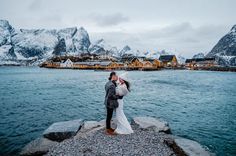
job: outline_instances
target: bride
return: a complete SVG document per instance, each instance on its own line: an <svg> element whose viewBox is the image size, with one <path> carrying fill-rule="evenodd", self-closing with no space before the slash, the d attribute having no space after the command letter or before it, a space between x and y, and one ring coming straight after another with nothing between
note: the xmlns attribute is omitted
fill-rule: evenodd
<svg viewBox="0 0 236 156"><path fill-rule="evenodd" d="M133 131L130 124L127 119L125 115L123 110L123 106L124 102L123 101L123 97L122 99L118 99L119 106L118 107L116 110L117 127L114 132L114 133L119 134L128 134L133 133ZM118 81L119 79L118 84L116 89L116 93L120 95L121 96L126 96L130 90L130 84L128 80L127 75L128 74L127 72L120 75Z"/></svg>

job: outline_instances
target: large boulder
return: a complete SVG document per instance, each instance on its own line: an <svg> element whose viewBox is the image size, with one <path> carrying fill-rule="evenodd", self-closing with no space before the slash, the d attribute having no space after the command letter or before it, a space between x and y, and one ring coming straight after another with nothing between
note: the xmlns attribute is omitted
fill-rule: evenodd
<svg viewBox="0 0 236 156"><path fill-rule="evenodd" d="M105 128L105 120L100 120L102 121L85 121L80 130L76 135L75 138L87 137L88 135L92 135L96 133L99 130Z"/></svg>
<svg viewBox="0 0 236 156"><path fill-rule="evenodd" d="M59 141L59 142L72 137L73 136L77 135L76 134L80 129L82 125L83 121L79 119L75 120L61 122L53 123L49 128L44 131L43 135L44 137L54 141Z"/></svg>
<svg viewBox="0 0 236 156"><path fill-rule="evenodd" d="M134 117L132 123L133 124L137 124L140 128L145 129L153 129L157 132L160 132L171 133L170 128L167 122L158 120L158 119L151 117Z"/></svg>
<svg viewBox="0 0 236 156"><path fill-rule="evenodd" d="M192 156L210 156L211 154L202 147L198 142L191 140L183 138L177 138L174 140L178 147L179 146L187 155Z"/></svg>
<svg viewBox="0 0 236 156"><path fill-rule="evenodd" d="M30 156L41 155L46 154L49 150L51 148L57 144L58 144L57 142L49 140L50 139L44 138L38 138L34 140L29 143L24 147L20 153L20 155L26 156Z"/></svg>
<svg viewBox="0 0 236 156"><path fill-rule="evenodd" d="M82 126L81 130L90 130L94 128L101 127L105 127L105 120L100 120L102 121L88 121L84 122L83 126Z"/></svg>

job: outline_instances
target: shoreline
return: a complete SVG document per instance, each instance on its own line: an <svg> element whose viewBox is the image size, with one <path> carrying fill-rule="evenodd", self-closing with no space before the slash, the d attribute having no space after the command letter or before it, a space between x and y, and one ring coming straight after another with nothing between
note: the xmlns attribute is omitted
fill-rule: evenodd
<svg viewBox="0 0 236 156"><path fill-rule="evenodd" d="M20 155L24 156L45 155L51 156L55 155L126 155L158 155L169 156L167 155L185 156L189 155L194 156L200 155L209 156L213 154L203 148L200 144L195 141L179 137L172 134L168 123L152 117L134 117L131 123L134 133L130 134L119 134L114 136L106 135L105 132L105 120L97 121L85 121L80 119L54 123L45 130L42 137L36 139L27 144L21 151ZM112 127L116 128L116 120L112 119Z"/></svg>
<svg viewBox="0 0 236 156"><path fill-rule="evenodd" d="M189 69L186 67L180 67L172 68L166 67L155 69L146 68L134 69L115 68L113 69L105 69L87 68L83 68L65 67L42 67L35 65L36 66L20 65L0 65L0 67L36 67L50 69L63 69L80 70L86 70L103 71L111 71L115 70L115 71L119 70L130 71L154 71L171 70L180 70L197 71L208 71L225 72L236 72L236 67L213 67L203 68L199 67L197 68Z"/></svg>

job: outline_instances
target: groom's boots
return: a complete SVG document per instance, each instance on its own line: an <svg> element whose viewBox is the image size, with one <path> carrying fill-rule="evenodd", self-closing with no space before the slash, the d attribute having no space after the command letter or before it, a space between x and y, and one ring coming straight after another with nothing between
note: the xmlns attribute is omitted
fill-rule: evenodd
<svg viewBox="0 0 236 156"><path fill-rule="evenodd" d="M109 129L113 132L116 130L111 128Z"/></svg>
<svg viewBox="0 0 236 156"><path fill-rule="evenodd" d="M106 129L106 133L109 135L116 135L116 133L114 133L114 129L109 128L111 129Z"/></svg>

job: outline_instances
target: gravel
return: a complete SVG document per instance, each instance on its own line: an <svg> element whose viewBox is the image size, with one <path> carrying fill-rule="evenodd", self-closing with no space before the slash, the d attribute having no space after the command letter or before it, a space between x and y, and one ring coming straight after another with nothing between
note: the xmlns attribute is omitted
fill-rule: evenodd
<svg viewBox="0 0 236 156"><path fill-rule="evenodd" d="M136 156L168 156L172 156L176 155L171 148L167 146L164 140L167 139L171 139L168 134L162 133L158 133L152 130L146 130L140 129L134 125L132 125L134 133L127 135L119 135L111 136L105 134L105 128L96 131L95 133L90 133L85 136L81 137L75 137L71 139L68 139L53 147L47 154L49 156L104 156L108 156L112 155L113 156L124 155L131 156L135 155Z"/></svg>

